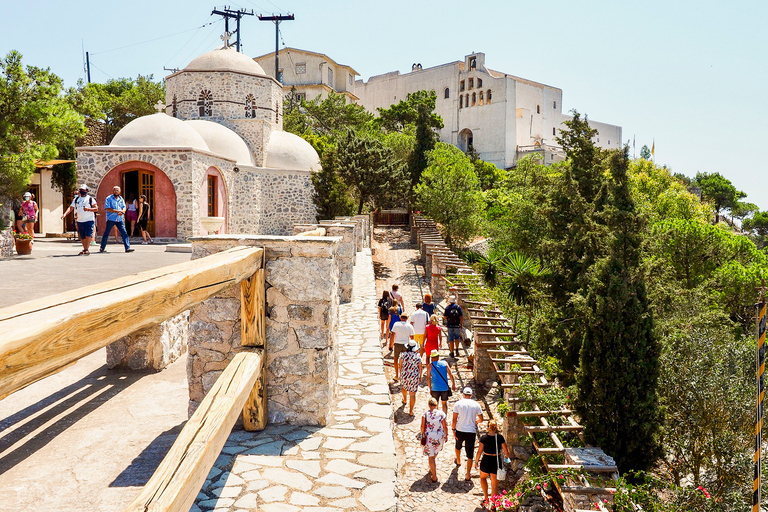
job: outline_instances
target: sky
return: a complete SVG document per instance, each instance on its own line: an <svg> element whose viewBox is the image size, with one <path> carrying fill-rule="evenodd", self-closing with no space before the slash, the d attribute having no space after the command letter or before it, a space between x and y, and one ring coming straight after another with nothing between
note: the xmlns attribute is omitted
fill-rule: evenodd
<svg viewBox="0 0 768 512"><path fill-rule="evenodd" d="M563 89L563 112L575 109L594 120L623 126L623 139L638 156L642 145L655 146L655 162L692 177L698 172L720 172L763 210L768 210L768 172L759 150L766 135L764 97L768 80L768 29L768 2L736 0L728 2L675 0L622 2L595 0L482 1L424 0L353 1L317 0L239 0L220 5L199 0L66 1L32 0L17 2L0 0L3 14L0 51L19 50L26 64L51 69L71 87L84 78L84 51L91 55L91 81L151 74L157 80L171 73L163 68L184 68L194 57L222 45L223 19L210 13L215 8L247 9L257 14L295 14L295 20L281 23L279 44L324 53L359 72L363 78L396 70L409 73L412 62L420 62L425 68L459 60L473 52L485 52L487 67ZM275 50L275 24L246 15L241 22L243 52L253 57Z"/></svg>

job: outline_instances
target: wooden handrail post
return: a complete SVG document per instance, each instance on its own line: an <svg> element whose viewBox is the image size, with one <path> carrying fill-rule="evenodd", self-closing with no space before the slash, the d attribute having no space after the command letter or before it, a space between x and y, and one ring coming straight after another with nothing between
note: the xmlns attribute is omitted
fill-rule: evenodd
<svg viewBox="0 0 768 512"><path fill-rule="evenodd" d="M265 304L266 300L265 283L264 254L262 258L260 268L249 278L241 281L241 346L250 347L265 348ZM259 375L243 408L243 421L244 429L248 431L261 431L267 426L267 399L265 375L266 367L262 364Z"/></svg>

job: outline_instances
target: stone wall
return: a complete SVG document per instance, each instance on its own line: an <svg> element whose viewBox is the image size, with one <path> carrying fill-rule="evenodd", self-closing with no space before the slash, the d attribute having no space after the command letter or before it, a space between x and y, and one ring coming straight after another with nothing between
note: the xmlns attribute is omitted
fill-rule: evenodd
<svg viewBox="0 0 768 512"><path fill-rule="evenodd" d="M160 371L176 360L187 351L190 311L186 311L157 325L137 331L107 346L107 365L109 369L118 368L135 371Z"/></svg>
<svg viewBox="0 0 768 512"><path fill-rule="evenodd" d="M357 227L354 223L328 223L322 220L320 224L306 224L294 225L294 234L310 231L322 227L326 229L326 236L336 237L341 237L341 241L337 256L339 263L339 286L340 302L345 303L350 302L352 297L353 279L354 266L356 263L356 252L355 235Z"/></svg>
<svg viewBox="0 0 768 512"><path fill-rule="evenodd" d="M339 263L338 254L342 237L276 237L252 235L216 235L192 238L194 260L236 246L265 247L266 315L266 374L269 422L314 425L327 425L335 392L338 355L337 336L339 305ZM222 370L237 352L249 349L240 345L240 317L239 284L193 308L190 319L189 352L187 369L190 388L190 410L194 409L211 387Z"/></svg>
<svg viewBox="0 0 768 512"><path fill-rule="evenodd" d="M261 192L261 225L258 233L268 235L293 235L293 225L300 224L315 223L316 209L312 199L314 189L311 180L311 172L305 171L260 170L257 174L259 180Z"/></svg>
<svg viewBox="0 0 768 512"><path fill-rule="evenodd" d="M12 257L14 249L13 228L10 226L4 229L0 229L0 259L3 259ZM13 218L11 215L0 219L0 227L4 223L8 224L12 223ZM2 209L5 213L5 208Z"/></svg>

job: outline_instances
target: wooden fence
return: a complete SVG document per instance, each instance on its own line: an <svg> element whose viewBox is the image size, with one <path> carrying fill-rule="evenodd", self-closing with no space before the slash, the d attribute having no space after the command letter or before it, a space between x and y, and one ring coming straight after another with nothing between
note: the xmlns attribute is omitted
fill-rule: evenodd
<svg viewBox="0 0 768 512"><path fill-rule="evenodd" d="M137 330L157 324L194 306L240 282L241 308L241 343L246 349L235 356L180 433L171 449L140 494L125 511L185 511L189 510L241 412L246 430L259 430L265 428L267 416L264 359L265 320L264 311L264 249L238 247L200 259L141 273L31 301L0 310L0 398L66 368L85 356Z"/></svg>
<svg viewBox="0 0 768 512"><path fill-rule="evenodd" d="M374 212L374 226L385 225L400 225L407 226L410 222L410 216L408 212L395 210L382 210Z"/></svg>

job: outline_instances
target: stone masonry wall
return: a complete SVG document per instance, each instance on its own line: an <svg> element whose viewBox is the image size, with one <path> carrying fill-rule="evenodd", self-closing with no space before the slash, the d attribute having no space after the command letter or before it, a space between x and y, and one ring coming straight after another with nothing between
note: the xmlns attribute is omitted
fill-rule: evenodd
<svg viewBox="0 0 768 512"><path fill-rule="evenodd" d="M322 224L308 224L294 225L294 234L310 231L322 227L326 229L326 236L336 237L337 236L342 238L337 255L339 263L339 290L341 303L347 303L351 301L352 295L354 266L356 262L356 246L354 236L356 228L355 224L339 223L327 224L321 221Z"/></svg>
<svg viewBox="0 0 768 512"><path fill-rule="evenodd" d="M118 368L135 371L160 371L176 360L187 351L189 326L189 311L185 311L157 325L137 331L107 346L107 365L109 369Z"/></svg>
<svg viewBox="0 0 768 512"><path fill-rule="evenodd" d="M313 188L310 171L293 171L261 170L257 173L261 184L261 226L258 233L268 235L292 235L294 224L309 224L315 222L316 214L316 208L312 200Z"/></svg>
<svg viewBox="0 0 768 512"><path fill-rule="evenodd" d="M326 425L330 418L332 400L335 394L338 355L337 336L339 305L339 268L338 253L342 237L276 237L252 235L216 235L192 238L194 260L236 246L265 247L266 315L266 374L269 422L314 425ZM195 408L236 353L250 348L240 346L240 308L238 284L225 292L204 302L192 310L190 321L189 350L187 369L190 390L190 411Z"/></svg>

